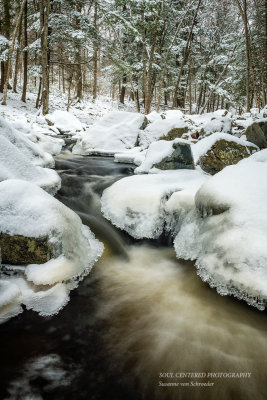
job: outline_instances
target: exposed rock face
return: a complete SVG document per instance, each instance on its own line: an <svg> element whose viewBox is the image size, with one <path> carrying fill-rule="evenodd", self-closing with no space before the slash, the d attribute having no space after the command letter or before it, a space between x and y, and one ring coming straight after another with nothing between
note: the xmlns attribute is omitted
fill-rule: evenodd
<svg viewBox="0 0 267 400"><path fill-rule="evenodd" d="M54 123L51 121L46 117L45 120L49 126L54 126Z"/></svg>
<svg viewBox="0 0 267 400"><path fill-rule="evenodd" d="M41 264L47 262L51 257L51 250L49 246L46 238L42 238L26 237L19 235L11 235L4 233L0 233L0 243L2 263L17 265L36 264Z"/></svg>
<svg viewBox="0 0 267 400"><path fill-rule="evenodd" d="M255 151L255 147L249 146L244 146L235 142L228 141L223 139L217 141L205 155L200 157L199 162L202 169L209 174L213 175L220 171L224 168L229 165L236 164L241 160L251 155Z"/></svg>
<svg viewBox="0 0 267 400"><path fill-rule="evenodd" d="M249 141L257 145L260 149L267 148L267 125L265 129L265 124L263 121L262 127L262 129L260 125L261 124L254 122L256 123L254 123L248 127L245 133L248 141ZM266 130L266 135L265 133Z"/></svg>
<svg viewBox="0 0 267 400"><path fill-rule="evenodd" d="M260 121L258 124L263 132L266 140L267 140L267 121Z"/></svg>
<svg viewBox="0 0 267 400"><path fill-rule="evenodd" d="M184 143L174 143L173 146L174 151L171 155L165 158L160 162L154 165L154 167L155 167L162 170L166 170L189 169L195 169L193 157L190 144Z"/></svg>
<svg viewBox="0 0 267 400"><path fill-rule="evenodd" d="M161 137L160 139L162 140L166 140L170 141L175 139L177 138L181 138L183 134L188 132L188 128L187 126L183 126L185 127L175 128L171 129L167 134L167 135Z"/></svg>

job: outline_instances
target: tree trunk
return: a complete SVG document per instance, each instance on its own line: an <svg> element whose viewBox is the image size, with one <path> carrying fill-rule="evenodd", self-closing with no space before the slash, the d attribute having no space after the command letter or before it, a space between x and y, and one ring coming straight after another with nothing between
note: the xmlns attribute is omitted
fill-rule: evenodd
<svg viewBox="0 0 267 400"><path fill-rule="evenodd" d="M196 23L196 21L198 13L201 3L202 0L198 0L198 3L193 17L191 26L190 30L186 44L184 51L183 57L178 75L173 98L173 103L172 108L175 108L177 105L178 93L180 81L182 76L184 67L186 64L188 60L190 52L190 48L192 43L193 35L193 29Z"/></svg>
<svg viewBox="0 0 267 400"><path fill-rule="evenodd" d="M23 83L23 88L21 101L26 102L26 93L27 87L28 67L28 52L29 51L25 50L28 45L27 28L27 0L26 1L26 2L24 10L24 24L23 28L24 38L24 43L23 62L24 66Z"/></svg>
<svg viewBox="0 0 267 400"><path fill-rule="evenodd" d="M42 76L42 111L45 116L49 111L49 76L48 53L49 50L48 45L48 23L50 8L50 0L39 0L40 10L40 16L41 38L41 54Z"/></svg>
<svg viewBox="0 0 267 400"><path fill-rule="evenodd" d="M2 102L1 105L6 105L8 87L9 83L9 77L11 69L11 58L14 51L15 43L15 41L21 21L25 5L27 0L23 0L19 13L16 23L12 38L11 45L11 46L8 53L8 58L6 72L4 90Z"/></svg>
<svg viewBox="0 0 267 400"><path fill-rule="evenodd" d="M21 23L19 28L18 39L18 45L19 45L16 52L15 70L14 73L13 88L13 92L16 93L17 93L17 87L18 73L19 69L20 53L20 46L22 30L22 23Z"/></svg>
<svg viewBox="0 0 267 400"><path fill-rule="evenodd" d="M126 91L126 87L127 79L126 74L124 74L122 80L122 84L120 92L120 103L124 104L124 100Z"/></svg>
<svg viewBox="0 0 267 400"><path fill-rule="evenodd" d="M95 100L97 97L97 88L98 84L97 80L98 76L97 77L98 71L98 47L97 43L98 37L97 39L98 29L97 23L98 21L98 7L97 0L95 0L94 7L94 21L95 35L95 39L93 45L93 99Z"/></svg>

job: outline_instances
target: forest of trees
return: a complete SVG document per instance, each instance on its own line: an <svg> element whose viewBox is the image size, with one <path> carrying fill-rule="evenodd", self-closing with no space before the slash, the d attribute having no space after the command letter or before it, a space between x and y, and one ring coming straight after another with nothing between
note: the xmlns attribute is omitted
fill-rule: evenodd
<svg viewBox="0 0 267 400"><path fill-rule="evenodd" d="M233 106L239 111L249 111L252 106L263 107L267 102L267 0L75 0L0 0L0 51L1 71L0 90L3 104L8 103L8 91L21 89L22 101L26 101L27 91L36 92L36 107L41 108L45 115L49 110L49 93L65 93L69 104L82 100L84 96L95 99L100 95L110 96L114 100L124 103L126 99L134 101L137 111L148 113L153 109L158 110L163 107L177 108L199 113Z"/></svg>

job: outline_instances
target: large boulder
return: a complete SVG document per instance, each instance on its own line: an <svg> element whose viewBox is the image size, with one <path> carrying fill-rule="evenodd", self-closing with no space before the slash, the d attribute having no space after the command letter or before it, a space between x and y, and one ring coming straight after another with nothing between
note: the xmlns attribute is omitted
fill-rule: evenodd
<svg viewBox="0 0 267 400"><path fill-rule="evenodd" d="M199 163L202 169L209 174L213 175L220 171L227 166L231 165L236 164L241 160L245 158L250 156L255 150L255 148L251 146L244 146L233 141L228 141L221 139L216 142L211 148L204 156L200 157Z"/></svg>
<svg viewBox="0 0 267 400"><path fill-rule="evenodd" d="M206 172L213 175L220 171L225 167L229 165L236 164L241 160L249 156L258 150L257 146L245 140L240 139L228 134L222 133L215 133L192 145L192 150L194 157L195 164L200 166Z"/></svg>
<svg viewBox="0 0 267 400"><path fill-rule="evenodd" d="M259 147L260 149L267 148L267 125L265 129L265 124L262 124L262 129L260 125L258 125L260 124L255 122L247 128L245 133L248 141L252 142L253 143ZM266 130L266 135L265 133Z"/></svg>
<svg viewBox="0 0 267 400"><path fill-rule="evenodd" d="M37 186L29 182L18 180L9 179L0 183L0 247L2 255L2 260L5 265L0 265L0 323L23 311L21 303L27 308L35 311L44 316L52 315L59 312L61 308L65 306L69 299L69 292L77 286L79 281L90 272L91 268L102 253L104 247L94 236L88 227L83 225L78 215ZM11 264L21 265L16 268ZM17 274L11 274L15 270Z"/></svg>
<svg viewBox="0 0 267 400"><path fill-rule="evenodd" d="M267 120L263 121L259 121L258 124L263 132L266 140L267 140Z"/></svg>
<svg viewBox="0 0 267 400"><path fill-rule="evenodd" d="M173 150L171 155L164 158L161 162L154 164L154 168L155 167L162 170L166 170L189 169L195 169L193 156L192 153L190 144L181 142L177 142L179 143L173 143L172 146Z"/></svg>
<svg viewBox="0 0 267 400"><path fill-rule="evenodd" d="M194 161L192 153L190 144L188 141L181 139L176 139L172 141L164 140L159 140L151 143L145 155L142 159L140 164L135 170L135 174L144 173L148 173L151 169L156 168L162 170L194 169Z"/></svg>

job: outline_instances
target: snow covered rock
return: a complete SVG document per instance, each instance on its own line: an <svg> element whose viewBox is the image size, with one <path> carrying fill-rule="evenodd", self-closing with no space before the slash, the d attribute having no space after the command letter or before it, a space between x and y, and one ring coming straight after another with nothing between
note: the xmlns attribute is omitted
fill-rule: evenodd
<svg viewBox="0 0 267 400"><path fill-rule="evenodd" d="M121 111L115 111L106 115L98 121L83 134L81 135L73 149L73 153L85 155L92 154L104 154L113 155L124 150L133 148L136 145L138 136L145 117L141 114Z"/></svg>
<svg viewBox="0 0 267 400"><path fill-rule="evenodd" d="M152 143L147 150L145 159L139 167L135 169L135 173L146 173L154 167L163 170L190 169L194 169L194 162L192 154L191 149L190 143L184 140L180 139L176 139L173 141L160 140Z"/></svg>
<svg viewBox="0 0 267 400"><path fill-rule="evenodd" d="M60 133L65 133L72 132L83 131L83 126L81 122L71 113L67 111L59 110L55 110L52 114L48 114L45 116L46 122L50 125L54 126L58 129Z"/></svg>
<svg viewBox="0 0 267 400"><path fill-rule="evenodd" d="M218 110L212 113L188 115L187 118L187 123L191 125L191 129L198 132L199 136L205 137L210 135L213 133L218 132L230 134L232 133L232 120L230 116L226 110Z"/></svg>
<svg viewBox="0 0 267 400"><path fill-rule="evenodd" d="M200 277L209 283L211 287L215 287L220 295L233 295L260 309L264 309L267 302L267 249L266 245L267 239L267 164L260 162L242 162L235 166L229 166L203 184L197 193L195 199L195 208L188 213L182 222L180 230L175 239L175 248L178 258L196 260L196 264Z"/></svg>
<svg viewBox="0 0 267 400"><path fill-rule="evenodd" d="M36 143L41 150L54 156L58 155L61 151L64 144L64 140L47 135L36 131L39 127L34 124L35 128L32 127L33 124L29 124L27 118L20 117L20 119L12 122L11 124L13 128L25 135L27 139L28 139L34 143Z"/></svg>
<svg viewBox="0 0 267 400"><path fill-rule="evenodd" d="M4 136L0 136L0 182L9 179L19 179L34 183L50 193L51 194L55 194L61 185L61 181L59 175L53 170L33 165L28 158L27 155L6 138Z"/></svg>
<svg viewBox="0 0 267 400"><path fill-rule="evenodd" d="M14 300L10 300L10 290L8 289L6 304L2 310L0 306L0 318L5 318L7 305L11 307L11 311L15 309L20 311L20 304L25 304L28 309L32 309L43 315L50 315L60 310L68 300L68 294L70 290L77 286L79 280L88 273L103 251L103 246L94 236L88 227L84 226L77 215L60 202L35 185L28 182L17 180L8 180L0 183L0 232L6 235L6 242L9 236L14 236L27 238L31 240L36 239L46 243L44 252L49 260L41 264L33 263L22 268L19 278L2 275L0 282L7 281L15 285L19 294ZM4 247L3 251L4 257L9 256ZM25 253L32 248L23 249ZM44 261L39 258L37 262Z"/></svg>
<svg viewBox="0 0 267 400"><path fill-rule="evenodd" d="M257 146L249 142L237 138L231 135L220 133L215 133L201 140L192 146L195 161L204 171L213 175L220 171L227 166L238 163L242 159L250 156L254 152L258 150Z"/></svg>
<svg viewBox="0 0 267 400"><path fill-rule="evenodd" d="M117 227L124 230L136 239L145 238L149 238L154 239L159 237L163 231L167 214L165 207L166 203L173 193L181 191L181 200L184 189L194 188L185 194L188 199L189 192L193 195L206 178L204 174L198 171L184 170L162 172L158 174L141 175L137 175L121 179L105 190L102 196L102 211L105 217L111 221ZM171 220L172 209L173 205L170 205L168 212L168 219Z"/></svg>
<svg viewBox="0 0 267 400"><path fill-rule="evenodd" d="M172 140L176 138L181 138L183 134L188 132L188 127L183 119L181 119L181 115L175 111L174 114L167 114L165 119L159 118L156 119L146 127L146 129L140 132L138 140L138 144L144 147L147 147L154 141L162 139L167 140Z"/></svg>
<svg viewBox="0 0 267 400"><path fill-rule="evenodd" d="M266 135L257 122L255 122L247 128L245 133L247 140L256 145L261 149L266 148L267 148L267 133L266 131ZM264 126L263 124L263 129L265 129Z"/></svg>
<svg viewBox="0 0 267 400"><path fill-rule="evenodd" d="M49 154L41 150L38 145L29 140L26 135L21 132L19 132L11 126L11 124L7 122L0 116L0 152L2 148L1 144L3 137L7 140L21 152L28 160L30 162L35 165L42 166L50 167L54 167L54 161L53 157Z"/></svg>

